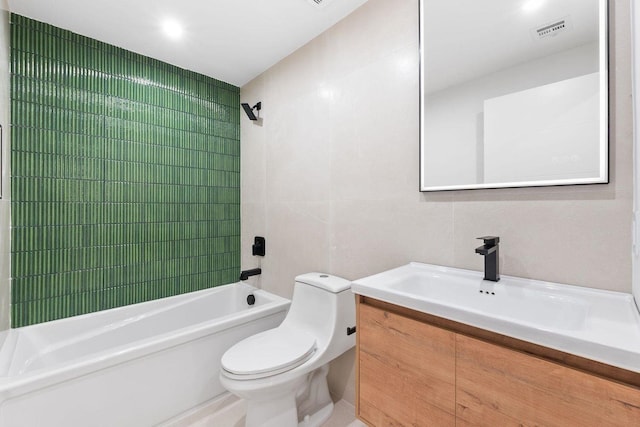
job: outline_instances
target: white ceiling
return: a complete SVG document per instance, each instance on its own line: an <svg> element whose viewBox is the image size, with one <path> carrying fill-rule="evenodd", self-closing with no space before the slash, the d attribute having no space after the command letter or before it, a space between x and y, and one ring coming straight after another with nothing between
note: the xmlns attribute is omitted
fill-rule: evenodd
<svg viewBox="0 0 640 427"><path fill-rule="evenodd" d="M598 22L599 0L493 0L489 1L469 0L424 0L424 6L421 10L426 41L424 51L426 68L425 77L425 91L429 93L539 58L597 41L599 33ZM532 30L568 17L569 29L552 37L537 39L532 35Z"/></svg>
<svg viewBox="0 0 640 427"><path fill-rule="evenodd" d="M9 11L154 58L239 86L243 85L339 21L367 0L325 0L323 6L318 6L311 0L57 0L9 0ZM161 27L164 19L172 19L184 25L184 36L178 40L172 40L163 33Z"/></svg>

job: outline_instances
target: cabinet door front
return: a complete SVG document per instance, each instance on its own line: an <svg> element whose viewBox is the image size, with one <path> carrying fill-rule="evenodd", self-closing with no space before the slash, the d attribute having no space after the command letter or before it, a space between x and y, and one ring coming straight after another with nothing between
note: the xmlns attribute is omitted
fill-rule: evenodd
<svg viewBox="0 0 640 427"><path fill-rule="evenodd" d="M457 376L456 391L458 426L541 426L556 427L578 426L582 427L623 426L640 426L640 390L519 352L457 334Z"/></svg>
<svg viewBox="0 0 640 427"><path fill-rule="evenodd" d="M364 304L359 304L358 317L358 331L359 337L358 360L359 379L358 416L373 426L430 426L435 427L455 425L455 334L394 313Z"/></svg>

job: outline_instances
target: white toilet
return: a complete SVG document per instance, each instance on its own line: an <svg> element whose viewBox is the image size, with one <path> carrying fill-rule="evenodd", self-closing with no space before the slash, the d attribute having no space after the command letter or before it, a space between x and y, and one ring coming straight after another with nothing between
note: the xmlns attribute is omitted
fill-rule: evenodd
<svg viewBox="0 0 640 427"><path fill-rule="evenodd" d="M290 309L283 323L278 327L247 338L230 348L222 357L220 378L223 387L247 401L246 427L318 427L329 418L333 410L333 403L329 395L327 383L328 363L355 345L355 298L350 289L350 282L338 277L320 273L308 273L296 277L294 292Z"/></svg>

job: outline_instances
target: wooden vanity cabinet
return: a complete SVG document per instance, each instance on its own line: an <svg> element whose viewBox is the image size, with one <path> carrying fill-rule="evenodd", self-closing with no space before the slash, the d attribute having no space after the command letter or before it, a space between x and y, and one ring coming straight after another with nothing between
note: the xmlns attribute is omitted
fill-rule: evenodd
<svg viewBox="0 0 640 427"><path fill-rule="evenodd" d="M567 427L640 426L640 389L625 385L514 350L458 334L456 338L456 413L459 426L550 426Z"/></svg>
<svg viewBox="0 0 640 427"><path fill-rule="evenodd" d="M455 333L431 326L410 318L376 308L366 304L361 304L358 311L357 330L359 368L358 415L375 426L455 426Z"/></svg>
<svg viewBox="0 0 640 427"><path fill-rule="evenodd" d="M489 427L520 426L593 427L615 426L640 427L640 375L544 348L400 307L359 296L357 307L357 358L356 412L358 417L372 427L393 426L485 426ZM609 367L615 381L602 375ZM584 369L592 366L598 375Z"/></svg>

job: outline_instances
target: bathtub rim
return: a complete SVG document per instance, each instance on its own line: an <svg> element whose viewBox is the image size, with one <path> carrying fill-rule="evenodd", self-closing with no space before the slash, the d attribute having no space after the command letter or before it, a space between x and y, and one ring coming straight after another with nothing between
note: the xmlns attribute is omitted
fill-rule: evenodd
<svg viewBox="0 0 640 427"><path fill-rule="evenodd" d="M46 367L22 374L13 376L0 376L0 408L9 399L71 379L80 377L146 356L150 354L191 342L213 334L227 330L245 323L249 320L254 320L278 314L289 309L290 300L241 282L237 282L195 292L200 293L208 293L221 287L232 286L239 284L251 287L254 293L266 297L269 301L254 308L233 313L193 325L146 338L131 344L122 345L58 364L53 367ZM96 313L89 313L84 315L67 318L32 326L37 326L54 322L81 321L83 316L90 316ZM21 327L10 331L19 334ZM111 310L117 310L129 308L125 306ZM191 293L175 296L182 297ZM148 304L148 302L138 304Z"/></svg>

